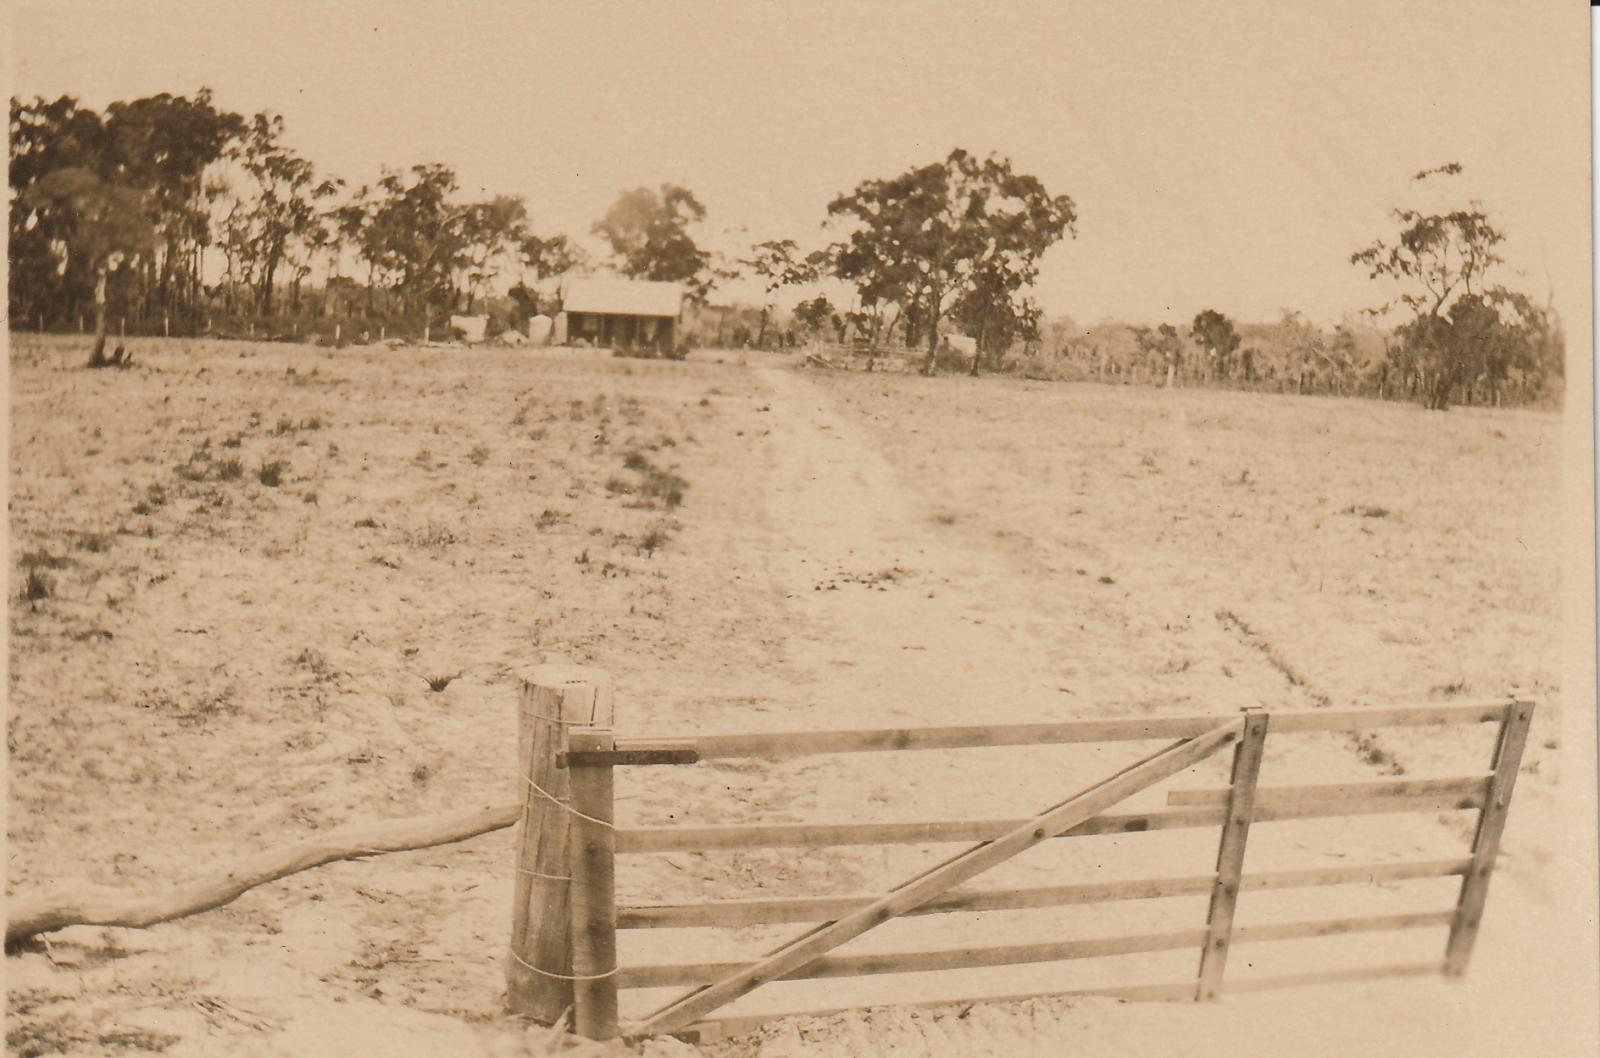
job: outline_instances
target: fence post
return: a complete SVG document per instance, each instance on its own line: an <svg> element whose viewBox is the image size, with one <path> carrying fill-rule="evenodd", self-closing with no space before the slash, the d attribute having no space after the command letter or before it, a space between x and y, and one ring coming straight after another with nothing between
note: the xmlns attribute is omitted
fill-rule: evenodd
<svg viewBox="0 0 1600 1058"><path fill-rule="evenodd" d="M616 916L614 859L615 851L613 766L604 764L569 768L573 830L570 935L573 958L574 1032L589 1039L606 1040L618 1035ZM614 744L610 729L595 727L571 731L567 747L572 750L611 750Z"/></svg>
<svg viewBox="0 0 1600 1058"><path fill-rule="evenodd" d="M571 816L569 769L556 767L556 754L565 751L569 727L610 726L614 717L610 676L596 669L559 665L539 665L523 675L518 717L519 745L517 795L522 807L517 835L517 858L510 953L506 963L508 1008L549 1026L561 1020L573 1006L573 957L569 927L570 890L573 873L570 851Z"/></svg>
<svg viewBox="0 0 1600 1058"><path fill-rule="evenodd" d="M1223 824L1218 853L1217 872L1208 913L1206 941L1202 949L1196 1000L1212 1000L1220 997L1249 830L1253 818L1257 783L1268 726L1269 714L1259 709L1247 709L1244 729L1235 751L1228 808Z"/></svg>
<svg viewBox="0 0 1600 1058"><path fill-rule="evenodd" d="M1456 914L1447 942L1444 971L1447 975L1458 977L1464 974L1477 936L1492 874L1535 704L1514 694L1512 704L1501 726L1488 793L1481 809L1472 849L1472 865L1462 882Z"/></svg>

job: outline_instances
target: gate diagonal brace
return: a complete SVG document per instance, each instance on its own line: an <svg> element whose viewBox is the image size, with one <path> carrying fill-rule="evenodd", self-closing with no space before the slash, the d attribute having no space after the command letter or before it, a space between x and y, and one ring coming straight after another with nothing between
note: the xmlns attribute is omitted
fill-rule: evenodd
<svg viewBox="0 0 1600 1058"><path fill-rule="evenodd" d="M625 1030L628 1037L671 1033L686 1027L707 1014L766 983L777 980L877 926L928 901L1034 846L1094 817L1136 793L1186 769L1239 738L1244 728L1243 718L1225 721L1209 731L1175 743L1133 764L994 839L975 846L905 882L873 902L833 922L820 925L737 972L683 995Z"/></svg>

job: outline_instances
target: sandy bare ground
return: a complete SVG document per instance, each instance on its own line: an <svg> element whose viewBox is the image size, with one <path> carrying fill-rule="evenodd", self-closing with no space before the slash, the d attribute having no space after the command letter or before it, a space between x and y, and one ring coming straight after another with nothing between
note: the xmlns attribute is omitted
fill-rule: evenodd
<svg viewBox="0 0 1600 1058"><path fill-rule="evenodd" d="M1236 997L1209 1007L1065 1000L790 1021L707 1049L730 1054L1169 1052L1176 1032L1204 1053L1581 1053L1585 1006L1548 977L1550 951L1577 951L1559 869L1563 698L1556 673L1558 418L1518 413L1437 415L1354 402L803 373L703 363L653 364L527 353L362 352L170 343L125 377L77 371L58 347L21 346L13 357L13 551L58 557L51 599L12 602L10 891L32 891L58 878L143 887L331 824L509 799L515 670L536 660L583 660L616 674L619 728L632 733L988 722L1494 695L1516 682L1550 703L1535 731L1475 967L1466 982L1419 980ZM500 1015L501 958L509 919L511 839L503 833L444 849L324 868L254 892L224 910L146 931L68 930L8 962L14 1053L543 1052L546 1040ZM1140 754L1138 746L855 756L627 772L618 784L624 823L961 818L1031 813ZM639 900L872 891L951 851L945 847L633 857L621 866L622 896ZM739 1009L800 1008L1181 979L1195 968L1192 952L1065 965L773 986ZM850 946L866 952L1184 928L1204 919L1204 901L1178 900L895 922ZM1269 755L1264 782L1471 773L1487 761L1487 731L1458 737L1286 740ZM1469 835L1454 815L1256 828L1250 866L1265 868L1453 854ZM988 883L1202 873L1215 853L1215 834L1181 832L1071 841L1031 852ZM1236 974L1427 956L1443 947L1442 930L1239 950ZM1241 905L1245 922L1449 906L1449 882L1314 891ZM627 962L756 953L795 929L625 934ZM679 508L640 494L629 451L689 482ZM241 480L196 471L195 449L210 439L209 466L239 453ZM1224 761L1166 785L1215 785ZM288 483L266 487L253 473L280 458ZM624 1013L640 1014L663 995L627 995ZM462 673L438 694L419 677Z"/></svg>

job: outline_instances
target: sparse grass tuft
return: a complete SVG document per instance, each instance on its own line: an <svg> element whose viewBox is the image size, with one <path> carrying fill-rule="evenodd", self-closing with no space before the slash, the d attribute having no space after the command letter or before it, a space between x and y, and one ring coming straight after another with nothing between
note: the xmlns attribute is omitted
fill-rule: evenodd
<svg viewBox="0 0 1600 1058"><path fill-rule="evenodd" d="M335 674L324 655L313 647L306 647L293 659L294 663L308 669L319 682L334 678Z"/></svg>
<svg viewBox="0 0 1600 1058"><path fill-rule="evenodd" d="M636 486L618 477L609 478L606 486L608 491L614 494L637 495L647 502L639 506L652 506L659 505L671 509L681 504L688 483L684 478L655 466L643 453L635 449L627 453L624 460L625 468L641 475L642 481Z"/></svg>
<svg viewBox="0 0 1600 1058"><path fill-rule="evenodd" d="M46 550L35 550L24 553L19 560L22 567L29 570L40 569L62 569L72 564L72 560L64 556L57 556Z"/></svg>
<svg viewBox="0 0 1600 1058"><path fill-rule="evenodd" d="M169 498L164 487L157 483L153 483L146 488L144 499L134 506L133 512L138 515L148 515L165 506L168 502Z"/></svg>
<svg viewBox="0 0 1600 1058"><path fill-rule="evenodd" d="M475 446L469 451L468 458L475 466L482 467L487 461L491 453L489 448L480 444Z"/></svg>
<svg viewBox="0 0 1600 1058"><path fill-rule="evenodd" d="M176 473L181 479L192 482L204 481L210 476L212 457L209 440L202 442L190 455L188 459L176 468Z"/></svg>
<svg viewBox="0 0 1600 1058"><path fill-rule="evenodd" d="M80 532L75 535L74 546L79 550L91 553L104 553L109 551L113 539L109 534L94 532Z"/></svg>
<svg viewBox="0 0 1600 1058"><path fill-rule="evenodd" d="M258 469L256 473L257 480L264 486L275 488L281 485L284 473L289 468L286 462L279 460L264 462Z"/></svg>
<svg viewBox="0 0 1600 1058"><path fill-rule="evenodd" d="M437 693L444 691L452 682L461 676L461 671L453 674L426 675L422 677L432 692Z"/></svg>
<svg viewBox="0 0 1600 1058"><path fill-rule="evenodd" d="M645 496L660 500L669 509L679 506L683 499L684 491L688 484L686 480L676 475L653 468L646 480L643 492Z"/></svg>
<svg viewBox="0 0 1600 1058"><path fill-rule="evenodd" d="M288 416L280 416L272 432L276 436L282 437L294 434L298 432L310 432L322 429L326 424L319 414L301 419L297 422ZM317 373L314 368L312 375Z"/></svg>
<svg viewBox="0 0 1600 1058"><path fill-rule="evenodd" d="M413 546L427 550L440 551L456 543L457 539L453 532L443 523L431 522L424 528L407 534L409 541Z"/></svg>
<svg viewBox="0 0 1600 1058"><path fill-rule="evenodd" d="M638 548L649 556L662 549L670 540L673 527L669 522L661 521L650 526L641 536L638 541Z"/></svg>
<svg viewBox="0 0 1600 1058"><path fill-rule="evenodd" d="M49 598L53 595L55 587L53 579L42 573L36 568L29 568L25 580L22 597L30 602Z"/></svg>

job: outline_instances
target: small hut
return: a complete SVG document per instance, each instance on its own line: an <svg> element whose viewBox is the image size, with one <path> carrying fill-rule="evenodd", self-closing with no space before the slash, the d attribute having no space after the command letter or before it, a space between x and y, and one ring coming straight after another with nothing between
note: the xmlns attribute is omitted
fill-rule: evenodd
<svg viewBox="0 0 1600 1058"><path fill-rule="evenodd" d="M571 280L555 327L558 343L572 344L581 339L595 346L606 347L628 346L670 349L677 343L685 288L679 283L634 280L614 277L589 277Z"/></svg>

